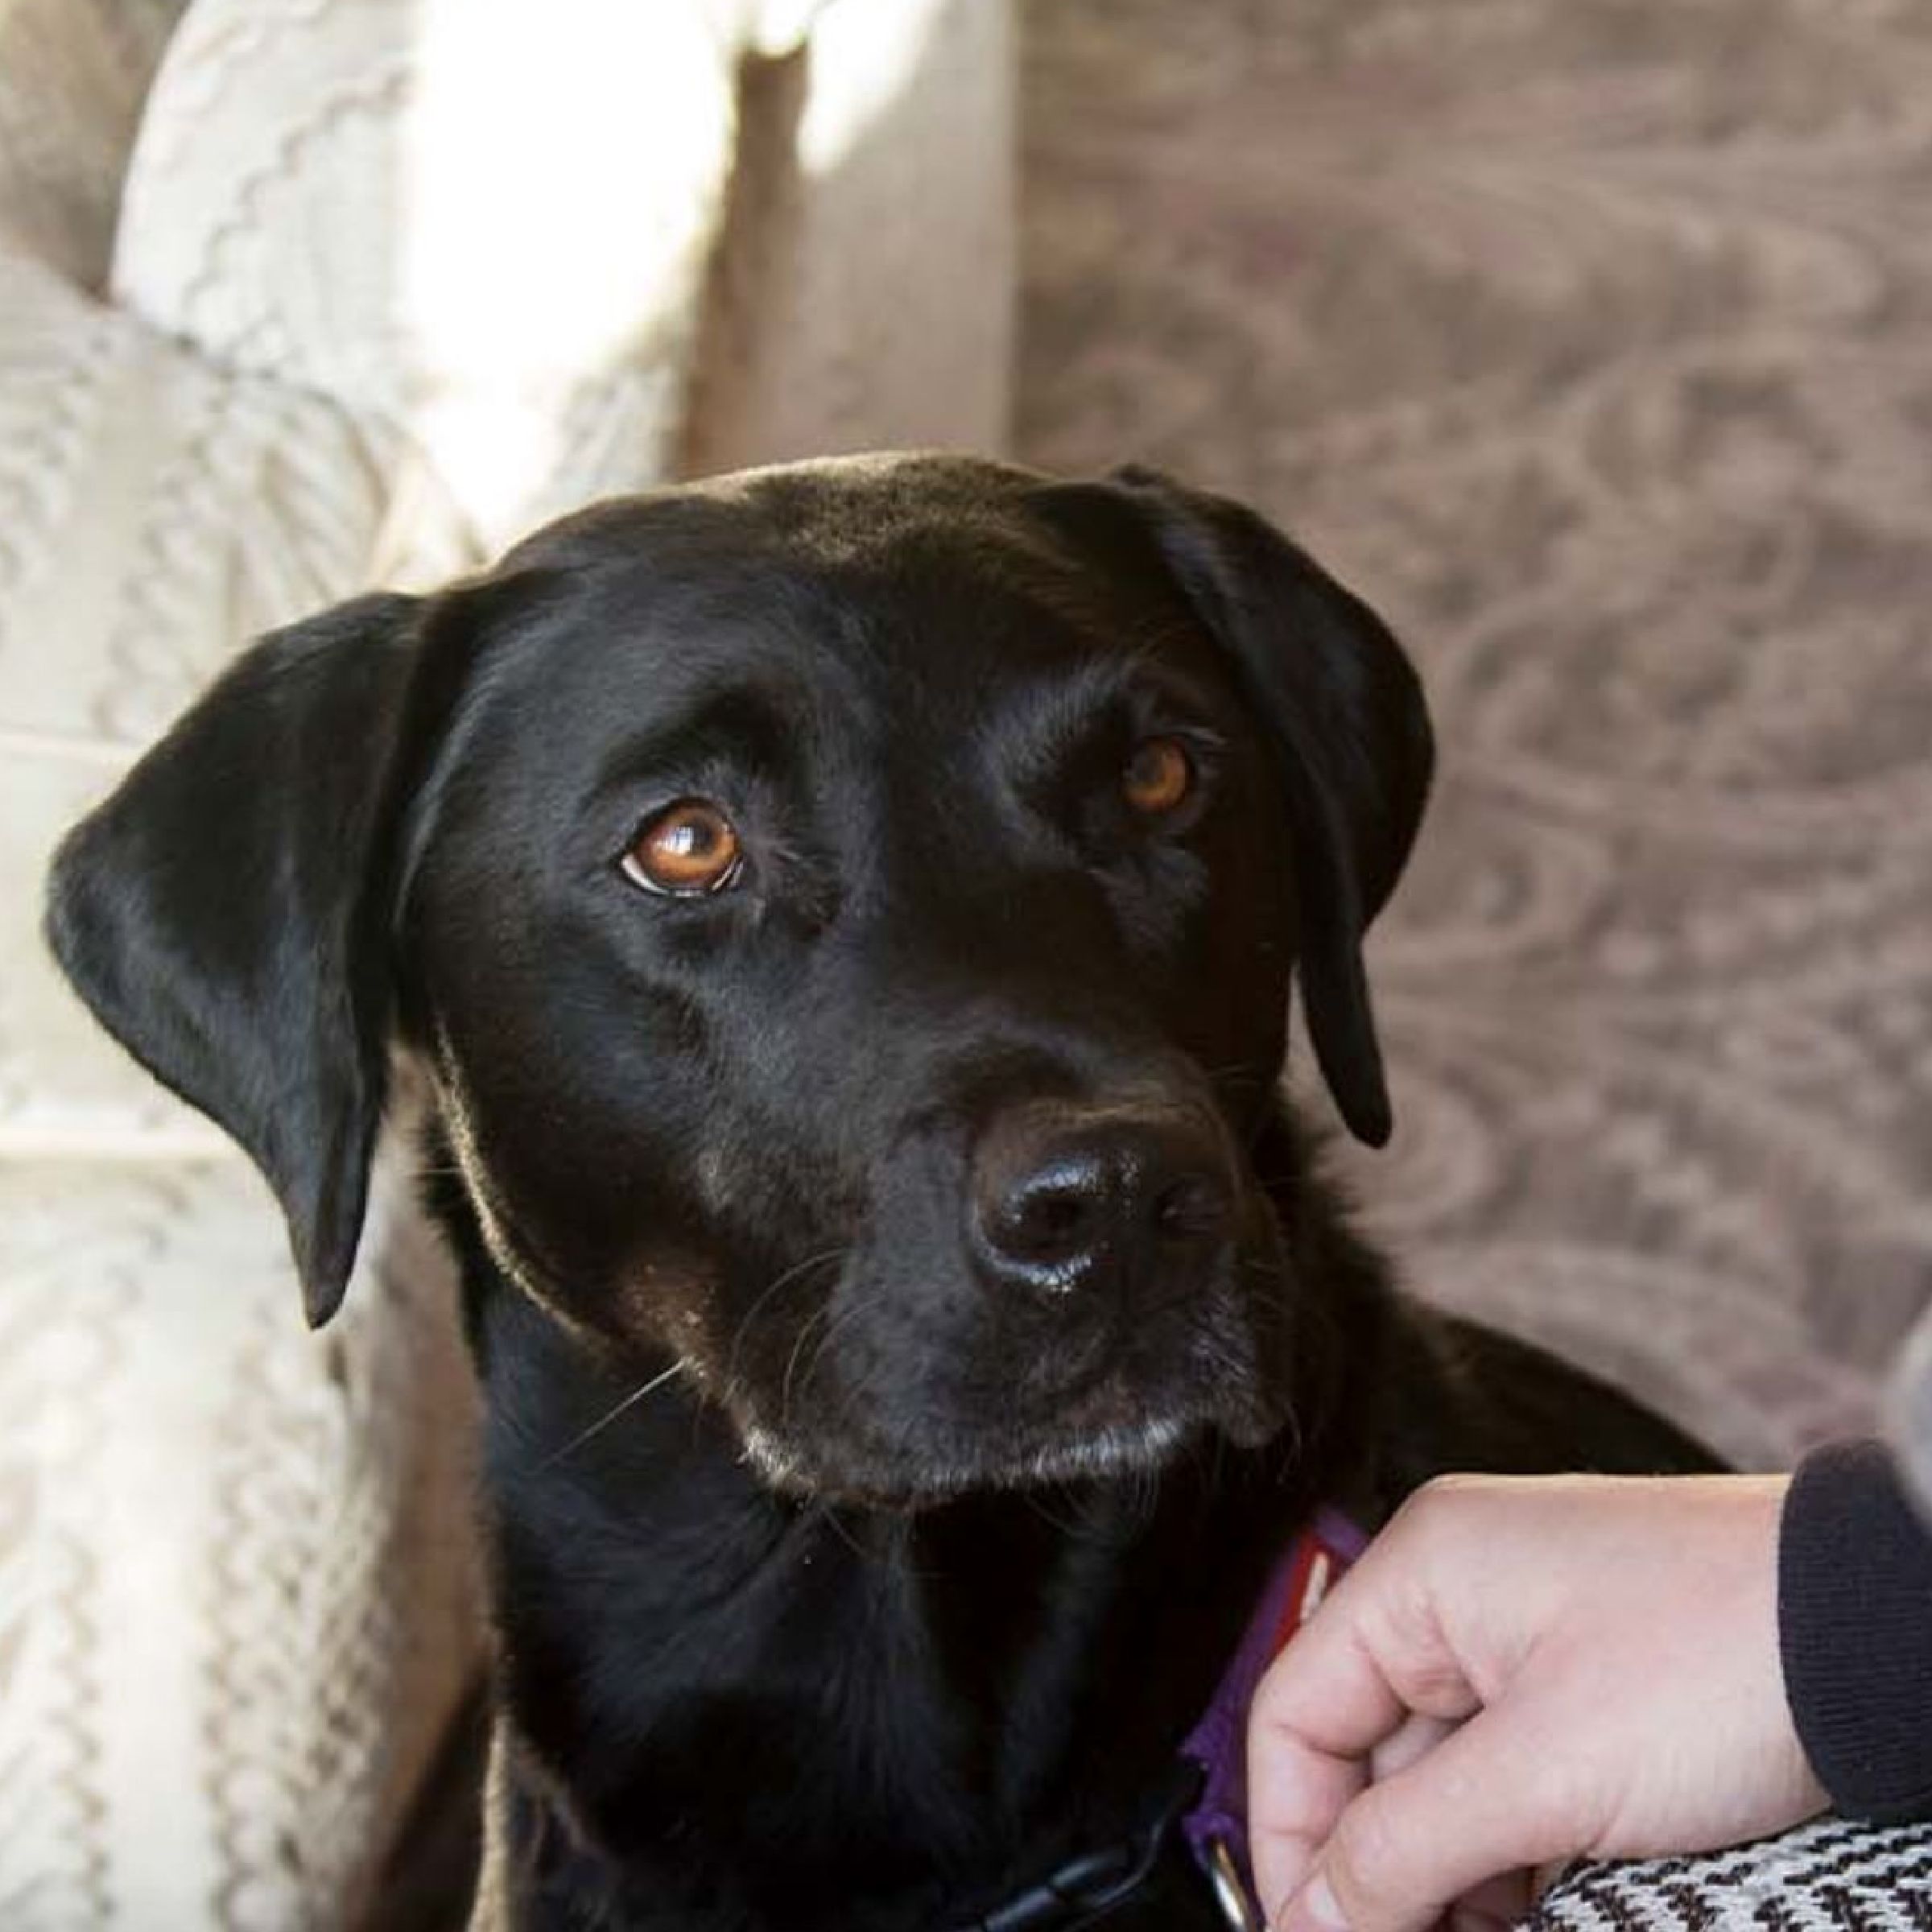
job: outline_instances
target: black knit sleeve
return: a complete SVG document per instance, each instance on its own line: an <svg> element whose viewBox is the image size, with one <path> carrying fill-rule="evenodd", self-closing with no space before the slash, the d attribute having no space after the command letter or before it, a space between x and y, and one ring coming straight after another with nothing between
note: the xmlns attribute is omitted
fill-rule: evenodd
<svg viewBox="0 0 1932 1932"><path fill-rule="evenodd" d="M1841 1814L1887 1823L1932 1818L1932 1533L1906 1496L1889 1452L1877 1443L1838 1445L1814 1453L1798 1468L1784 1505L1780 1552L1779 1616L1785 1684L1799 1736L1815 1773Z"/></svg>

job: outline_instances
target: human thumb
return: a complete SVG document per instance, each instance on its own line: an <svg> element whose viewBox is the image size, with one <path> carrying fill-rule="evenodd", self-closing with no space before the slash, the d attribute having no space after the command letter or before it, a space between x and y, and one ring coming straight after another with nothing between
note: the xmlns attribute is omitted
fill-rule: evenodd
<svg viewBox="0 0 1932 1932"><path fill-rule="evenodd" d="M1480 1712L1399 1773L1367 1786L1348 1804L1301 1886L1270 1924L1282 1932L1421 1932L1439 1920L1452 1903L1496 1876L1547 1862L1580 1849L1589 1835L1553 1801L1553 1782L1542 1773L1546 1761L1505 1707Z"/></svg>

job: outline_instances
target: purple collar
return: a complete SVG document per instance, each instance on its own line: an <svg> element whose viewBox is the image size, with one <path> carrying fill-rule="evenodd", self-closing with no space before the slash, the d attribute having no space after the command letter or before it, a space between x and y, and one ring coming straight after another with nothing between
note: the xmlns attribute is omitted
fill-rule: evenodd
<svg viewBox="0 0 1932 1932"><path fill-rule="evenodd" d="M1246 1824L1245 1733L1249 1706L1261 1676L1277 1653L1313 1612L1331 1583L1359 1557L1369 1539L1355 1525L1331 1508L1322 1507L1292 1539L1274 1566L1243 1637L1207 1710L1184 1742L1170 1769L1170 1788L1134 1838L1076 1854L1041 1880L952 1932L1071 1932L1096 1924L1141 1890L1178 1831L1216 1894L1227 1925L1236 1932L1260 1932L1261 1921L1254 1901Z"/></svg>
<svg viewBox="0 0 1932 1932"><path fill-rule="evenodd" d="M1369 1538L1354 1524L1332 1508L1323 1506L1290 1543L1274 1567L1251 1620L1208 1707L1181 1748L1183 1754L1200 1765L1204 1777L1199 1800L1181 1822L1183 1835L1219 1895L1231 1926L1261 1923L1252 1905L1253 1887L1248 1840L1245 1736L1249 1707L1263 1674L1288 1641L1314 1612L1331 1584L1360 1557Z"/></svg>

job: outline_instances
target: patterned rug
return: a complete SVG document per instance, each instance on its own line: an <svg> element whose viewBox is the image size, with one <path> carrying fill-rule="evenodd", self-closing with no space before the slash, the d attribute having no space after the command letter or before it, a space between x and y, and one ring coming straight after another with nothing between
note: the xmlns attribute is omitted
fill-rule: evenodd
<svg viewBox="0 0 1932 1932"><path fill-rule="evenodd" d="M1400 1125L1390 1153L1351 1162L1373 1222L1425 1293L1534 1335L1641 1389L1744 1462L1765 1464L1868 1419L1872 1382L1932 1282L1932 7L1909 0L1035 0L1025 16L1022 454L1076 471L1137 456L1254 500L1384 609L1423 666L1441 732L1443 778L1413 870L1375 939L1372 964Z"/></svg>

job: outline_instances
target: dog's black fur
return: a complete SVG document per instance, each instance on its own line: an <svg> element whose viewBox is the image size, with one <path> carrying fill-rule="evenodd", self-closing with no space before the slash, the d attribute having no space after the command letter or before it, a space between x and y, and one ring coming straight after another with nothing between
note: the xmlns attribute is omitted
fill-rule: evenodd
<svg viewBox="0 0 1932 1932"><path fill-rule="evenodd" d="M1257 517L1142 472L1071 484L966 458L916 457L804 465L602 506L539 533L489 575L429 598L374 595L271 636L244 656L68 843L55 868L48 931L61 963L101 1018L160 1079L218 1120L258 1160L285 1206L312 1321L333 1313L351 1268L393 1042L420 1059L437 1103L436 1208L460 1255L486 1415L485 1496L507 1779L496 1829L518 1925L857 1932L965 1924L1075 1850L1122 1835L1205 1703L1283 1538L1319 1499L1374 1521L1438 1470L1703 1467L1696 1447L1619 1397L1521 1344L1418 1313L1346 1228L1278 1088L1293 972L1322 1071L1349 1127L1378 1143L1390 1124L1360 944L1407 857L1430 780L1430 737L1416 677L1378 619ZM666 806L716 800L741 841L741 869L718 891L683 898L642 890L625 857ZM1177 1861L1117 1923L1210 1927L1215 1910ZM1123 779L1150 740L1192 780L1179 802L1136 806Z"/></svg>

